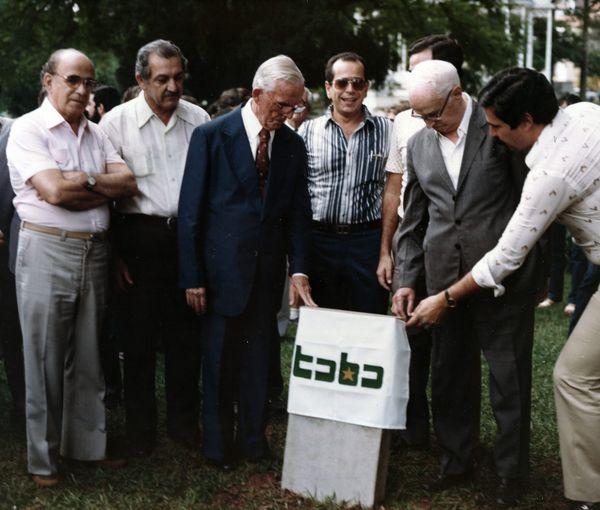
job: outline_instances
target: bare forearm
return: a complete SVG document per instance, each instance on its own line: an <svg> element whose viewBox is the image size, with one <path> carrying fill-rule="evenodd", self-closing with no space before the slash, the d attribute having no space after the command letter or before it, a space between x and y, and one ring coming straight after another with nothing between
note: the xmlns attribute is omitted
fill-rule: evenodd
<svg viewBox="0 0 600 510"><path fill-rule="evenodd" d="M402 174L388 174L383 196L382 211L382 233L380 249L380 255L390 254L392 246L392 239L399 223L398 210L400 202L400 195L402 184Z"/></svg>
<svg viewBox="0 0 600 510"><path fill-rule="evenodd" d="M398 225L399 221L397 210L399 203L399 197L394 198L386 194L384 196L382 212L382 232L380 250L380 254L390 254L392 247L392 243L393 237Z"/></svg>
<svg viewBox="0 0 600 510"><path fill-rule="evenodd" d="M133 173L129 171L124 172L103 174L94 174L94 178L96 179L96 184L93 191L111 199L116 199L129 197L135 195L138 191L137 185Z"/></svg>
<svg viewBox="0 0 600 510"><path fill-rule="evenodd" d="M87 197L81 200L74 199L67 205L63 205L62 207L68 210L75 211L81 211L90 210L98 207L105 204L111 200L106 196L94 193L91 193L92 197Z"/></svg>
<svg viewBox="0 0 600 510"><path fill-rule="evenodd" d="M451 286L448 290L450 294L456 301L460 301L476 293L482 289L475 281L472 276L470 272L460 280L456 283Z"/></svg>

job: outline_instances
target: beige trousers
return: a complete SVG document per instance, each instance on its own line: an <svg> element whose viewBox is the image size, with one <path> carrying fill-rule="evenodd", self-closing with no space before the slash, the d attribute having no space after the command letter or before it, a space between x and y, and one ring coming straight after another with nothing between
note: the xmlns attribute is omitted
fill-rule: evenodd
<svg viewBox="0 0 600 510"><path fill-rule="evenodd" d="M565 495L568 499L580 501L593 502L600 502L600 294L598 290L592 297L587 307L565 345L555 366L553 377Z"/></svg>

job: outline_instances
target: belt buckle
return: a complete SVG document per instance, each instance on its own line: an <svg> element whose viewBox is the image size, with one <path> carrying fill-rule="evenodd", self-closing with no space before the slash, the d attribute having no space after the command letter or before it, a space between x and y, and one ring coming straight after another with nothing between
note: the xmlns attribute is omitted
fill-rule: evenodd
<svg viewBox="0 0 600 510"><path fill-rule="evenodd" d="M166 220L166 225L169 230L175 230L177 225L177 218L173 216L169 216Z"/></svg>
<svg viewBox="0 0 600 510"><path fill-rule="evenodd" d="M335 230L336 234L342 235L346 235L350 233L350 225L345 225L337 224L339 225L335 225Z"/></svg>
<svg viewBox="0 0 600 510"><path fill-rule="evenodd" d="M102 241L103 237L103 234L101 233L92 233L89 235L89 239L92 241Z"/></svg>

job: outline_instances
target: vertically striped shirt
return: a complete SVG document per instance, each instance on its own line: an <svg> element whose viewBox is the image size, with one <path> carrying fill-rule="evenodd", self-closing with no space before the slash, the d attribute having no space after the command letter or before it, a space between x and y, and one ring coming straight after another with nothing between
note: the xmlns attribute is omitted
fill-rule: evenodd
<svg viewBox="0 0 600 510"><path fill-rule="evenodd" d="M308 155L308 183L314 220L327 223L340 224L352 224L370 222L381 218L382 193L384 184L384 171L391 144L392 124L387 118L371 115L367 108L363 106L364 120L347 141L342 128L332 119L331 106L323 116L304 122L300 128L299 133L304 139Z"/></svg>

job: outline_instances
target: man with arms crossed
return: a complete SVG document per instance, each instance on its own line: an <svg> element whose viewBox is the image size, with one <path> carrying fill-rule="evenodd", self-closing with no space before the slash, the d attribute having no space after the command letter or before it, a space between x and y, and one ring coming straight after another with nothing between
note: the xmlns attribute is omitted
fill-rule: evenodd
<svg viewBox="0 0 600 510"><path fill-rule="evenodd" d="M104 382L99 357L98 344L107 294L108 248L105 235L109 225L108 201L134 195L137 191L134 177L108 139L96 126L85 119L84 110L94 83L94 65L85 55L75 49L63 49L53 53L42 69L41 79L48 96L39 108L15 121L12 128L7 150L11 181L16 194L14 204L22 221L16 264L16 283L18 306L24 344L28 468L38 486L49 486L57 484L58 456L84 461L100 461L105 466L114 465L106 457L106 426L103 400Z"/></svg>

